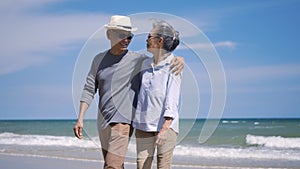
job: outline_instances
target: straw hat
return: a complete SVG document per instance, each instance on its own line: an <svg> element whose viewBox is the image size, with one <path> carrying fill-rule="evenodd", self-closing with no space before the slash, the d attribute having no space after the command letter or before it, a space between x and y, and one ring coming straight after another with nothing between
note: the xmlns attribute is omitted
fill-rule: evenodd
<svg viewBox="0 0 300 169"><path fill-rule="evenodd" d="M106 27L104 28L109 29L115 29L127 31L133 32L131 31L136 31L137 29L136 27L132 27L130 18L128 16L114 15L112 17L111 15L110 22L104 26Z"/></svg>

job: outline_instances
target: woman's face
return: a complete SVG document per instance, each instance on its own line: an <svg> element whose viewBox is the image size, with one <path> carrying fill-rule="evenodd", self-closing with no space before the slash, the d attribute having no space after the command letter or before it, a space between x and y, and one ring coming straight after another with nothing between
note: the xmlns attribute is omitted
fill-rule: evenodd
<svg viewBox="0 0 300 169"><path fill-rule="evenodd" d="M153 28L148 35L146 42L147 42L147 51L151 53L155 53L159 51L159 49L163 48L162 47L162 43L163 41L162 37L158 36L158 35Z"/></svg>

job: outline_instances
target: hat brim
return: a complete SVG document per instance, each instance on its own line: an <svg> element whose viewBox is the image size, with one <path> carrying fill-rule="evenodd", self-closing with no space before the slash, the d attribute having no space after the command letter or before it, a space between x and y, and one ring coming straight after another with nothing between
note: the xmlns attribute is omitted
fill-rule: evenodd
<svg viewBox="0 0 300 169"><path fill-rule="evenodd" d="M138 30L137 29L136 27L129 28L125 28L120 26L110 25L107 24L103 26L107 29L121 30L133 32Z"/></svg>

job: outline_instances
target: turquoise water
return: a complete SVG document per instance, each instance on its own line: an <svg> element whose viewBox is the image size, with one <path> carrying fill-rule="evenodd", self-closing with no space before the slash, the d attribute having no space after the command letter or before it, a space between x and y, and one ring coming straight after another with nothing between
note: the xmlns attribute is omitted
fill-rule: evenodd
<svg viewBox="0 0 300 169"><path fill-rule="evenodd" d="M203 119L182 119L180 122L180 127L179 144L186 145L201 146L231 146L235 147L239 146L242 147L249 146L246 141L247 135L270 137L299 138L300 138L300 119L222 119L220 120L217 128L209 139L204 144L200 144L198 141L200 133L203 127L205 120ZM74 120L4 120L0 121L0 133L11 133L25 135L40 135L63 136L73 136L73 127L76 121ZM97 137L96 120L84 120L85 136L93 137Z"/></svg>
<svg viewBox="0 0 300 169"><path fill-rule="evenodd" d="M235 166L242 164L245 166L251 166L256 165L266 167L300 167L300 119L222 119L218 121L216 129L205 143L199 143L199 136L202 131L203 127L207 121L203 119L191 120L193 119L182 119L180 122L180 132L178 142L174 152L174 162L180 164L204 164L221 165L225 164ZM52 156L64 156L76 158L93 159L98 159L100 149L95 120L84 120L85 135L85 139L81 140L76 139L73 135L73 127L76 121L74 120L2 120L0 123L0 153L28 154ZM135 154L135 139L133 137L128 148L128 160L134 162Z"/></svg>
<svg viewBox="0 0 300 169"><path fill-rule="evenodd" d="M300 119L222 119L219 123L218 127L210 138L202 145L211 146L225 146L242 147L253 146L248 144L247 145L246 137L250 135L256 136L271 137L278 137L278 136L286 138L300 138ZM193 127L183 141L182 144L188 144L199 145L198 137L204 124L205 120L197 119ZM181 127L184 128L193 120L181 120Z"/></svg>

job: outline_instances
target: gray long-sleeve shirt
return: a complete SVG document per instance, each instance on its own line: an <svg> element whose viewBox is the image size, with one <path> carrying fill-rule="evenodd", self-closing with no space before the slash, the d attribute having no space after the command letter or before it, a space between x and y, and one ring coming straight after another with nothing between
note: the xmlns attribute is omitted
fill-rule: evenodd
<svg viewBox="0 0 300 169"><path fill-rule="evenodd" d="M81 101L90 105L98 88L99 97L98 112L98 122L101 128L106 128L108 124L113 123L124 123L131 124L133 114L132 113L134 109L133 106L133 100L135 95L136 97L138 93L134 89L139 88L133 84L138 83L132 79L134 78L140 70L142 62L148 56L135 52L129 51L123 55L117 56L110 54L109 50L95 56L88 74L86 80L82 94Z"/></svg>

